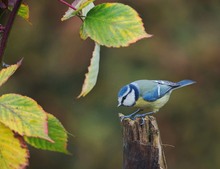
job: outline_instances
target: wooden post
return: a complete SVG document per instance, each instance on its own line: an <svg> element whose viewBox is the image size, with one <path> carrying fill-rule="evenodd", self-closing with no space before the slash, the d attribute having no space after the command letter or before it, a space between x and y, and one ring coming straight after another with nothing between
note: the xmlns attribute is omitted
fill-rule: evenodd
<svg viewBox="0 0 220 169"><path fill-rule="evenodd" d="M142 119L138 118L134 120L129 119L125 119L122 121L123 133L123 169L167 169L167 166L164 153L163 148L161 141L159 129L156 120L156 118L152 116L146 116L145 119L145 123L141 125L142 121ZM119 114L119 117L124 116L121 114Z"/></svg>

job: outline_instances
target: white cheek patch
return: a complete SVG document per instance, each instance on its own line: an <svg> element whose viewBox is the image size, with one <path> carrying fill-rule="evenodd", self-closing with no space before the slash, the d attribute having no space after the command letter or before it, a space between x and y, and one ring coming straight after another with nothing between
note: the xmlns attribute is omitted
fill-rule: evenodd
<svg viewBox="0 0 220 169"><path fill-rule="evenodd" d="M123 102L123 98L127 96L126 95L129 93L130 89L130 88L127 84L126 89L122 96L120 97L118 97L118 107L122 105L124 105Z"/></svg>
<svg viewBox="0 0 220 169"><path fill-rule="evenodd" d="M133 106L135 102L135 92L133 89L127 96L124 101L123 104L125 106Z"/></svg>

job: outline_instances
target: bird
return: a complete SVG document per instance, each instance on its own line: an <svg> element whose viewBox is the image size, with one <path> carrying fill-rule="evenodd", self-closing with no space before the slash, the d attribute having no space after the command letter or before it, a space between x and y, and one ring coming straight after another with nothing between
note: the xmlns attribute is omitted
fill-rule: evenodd
<svg viewBox="0 0 220 169"><path fill-rule="evenodd" d="M121 88L118 93L118 107L122 106L129 107L134 107L138 108L137 110L129 115L125 115L121 117L121 121L126 118L134 119L140 117L143 121L145 116L154 114L154 113L158 112L160 108L164 106L168 101L173 90L174 90L196 83L195 81L191 80L184 80L177 82L173 82L165 80L138 80L126 85ZM142 114L137 114L142 111L144 110L149 110L149 112Z"/></svg>

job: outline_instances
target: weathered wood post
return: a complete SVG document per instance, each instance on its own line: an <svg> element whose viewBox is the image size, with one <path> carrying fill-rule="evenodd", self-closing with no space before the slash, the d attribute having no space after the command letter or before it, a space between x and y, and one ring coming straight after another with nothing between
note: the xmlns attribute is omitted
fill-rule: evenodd
<svg viewBox="0 0 220 169"><path fill-rule="evenodd" d="M142 119L138 118L134 120L129 119L125 119L122 121L123 133L123 169L167 169L167 166L164 153L162 144L159 129L156 120L156 118L152 116L146 116L145 119L145 123L141 125L142 121ZM119 117L123 116L119 113Z"/></svg>

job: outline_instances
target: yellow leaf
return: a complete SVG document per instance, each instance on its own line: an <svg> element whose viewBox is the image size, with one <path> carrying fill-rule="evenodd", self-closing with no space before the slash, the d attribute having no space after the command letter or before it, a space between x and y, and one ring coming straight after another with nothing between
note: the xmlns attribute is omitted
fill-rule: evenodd
<svg viewBox="0 0 220 169"><path fill-rule="evenodd" d="M20 65L21 65L22 61L23 60L20 61L16 64L8 66L7 68L3 68L0 72L0 85L1 87L3 83L4 84L8 79L9 77L10 79L10 75L11 77Z"/></svg>
<svg viewBox="0 0 220 169"><path fill-rule="evenodd" d="M136 11L132 8L130 6L119 3L104 3L96 6L89 11L86 16L83 23L81 32L86 32L86 35L99 44L109 47L125 47L143 38L148 38L152 36L146 33L143 24L142 20Z"/></svg>
<svg viewBox="0 0 220 169"><path fill-rule="evenodd" d="M28 164L29 152L24 141L22 137L18 136L15 137L13 132L8 128L1 123L0 124L0 169L19 169L24 168L29 165Z"/></svg>
<svg viewBox="0 0 220 169"><path fill-rule="evenodd" d="M92 59L91 57L90 66L88 68L88 72L85 76L85 78L81 93L80 94L78 97L79 99L82 95L84 97L86 95L90 92L95 85L97 81L97 78L99 70L100 51L100 45L96 43L95 44L95 48L93 52Z"/></svg>
<svg viewBox="0 0 220 169"><path fill-rule="evenodd" d="M17 94L5 94L0 97L0 122L21 135L24 136L36 137L48 140L54 142L49 138L48 133L47 115L46 113L34 100L28 97L19 95Z"/></svg>

